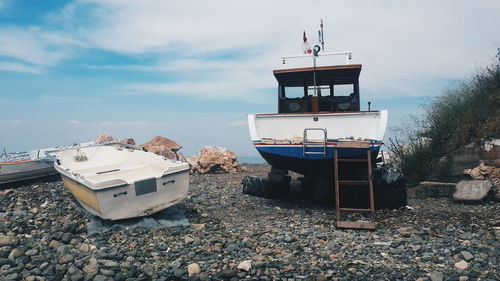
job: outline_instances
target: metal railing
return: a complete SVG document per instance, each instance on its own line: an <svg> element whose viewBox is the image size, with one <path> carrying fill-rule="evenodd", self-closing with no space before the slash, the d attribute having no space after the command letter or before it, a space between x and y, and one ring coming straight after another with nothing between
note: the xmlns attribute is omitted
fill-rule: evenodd
<svg viewBox="0 0 500 281"><path fill-rule="evenodd" d="M323 157L326 157L327 147L327 130L322 128L305 128L303 134L303 156L310 155L323 155ZM308 141L307 136L307 132L310 131L322 131L323 133L323 138L322 142L316 142ZM323 151L307 151L307 148L311 148L312 147L319 147L323 148Z"/></svg>
<svg viewBox="0 0 500 281"><path fill-rule="evenodd" d="M350 51L343 51L339 52L320 52L317 57L330 56L345 56L345 64L350 64L350 62L352 58L352 52ZM282 62L286 69L286 66L287 60L291 59L300 58L305 58L309 57L314 60L315 56L312 54L304 54L302 55L301 55L282 56Z"/></svg>

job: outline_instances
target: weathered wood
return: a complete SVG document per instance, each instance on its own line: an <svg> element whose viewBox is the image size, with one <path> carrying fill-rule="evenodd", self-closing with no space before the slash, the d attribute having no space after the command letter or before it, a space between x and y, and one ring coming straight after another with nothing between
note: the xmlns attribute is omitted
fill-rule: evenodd
<svg viewBox="0 0 500 281"><path fill-rule="evenodd" d="M337 143L336 147L339 148L358 148L367 149L371 147L371 142L365 141L345 141Z"/></svg>

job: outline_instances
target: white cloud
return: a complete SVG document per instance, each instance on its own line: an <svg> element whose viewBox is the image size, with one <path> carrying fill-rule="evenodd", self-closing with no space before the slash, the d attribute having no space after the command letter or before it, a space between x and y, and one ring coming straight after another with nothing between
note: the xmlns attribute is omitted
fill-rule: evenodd
<svg viewBox="0 0 500 281"><path fill-rule="evenodd" d="M384 96L384 89L378 87L383 80L388 92L400 91L403 96L421 95L421 86L434 80L463 78L475 68L489 62L500 42L500 31L497 27L500 4L496 1L485 1L480 5L471 2L453 1L422 1L411 3L398 1L348 2L320 1L314 4L307 4L302 1L212 1L206 2L192 1L162 2L147 0L138 2L109 0L105 1L80 1L72 5L69 20L80 12L79 7L90 3L96 7L91 15L96 23L77 31L79 37L83 38L93 47L128 55L154 55L159 58L154 64L114 66L121 69L156 72L203 71L223 80L217 83L203 80L165 84L135 84L132 88L153 92L174 91L199 97L199 90L205 87L213 90L213 98L225 98L231 96L219 93L235 88L235 84L259 76L255 84L266 81L261 87L268 87L272 80L271 69L281 66L280 55L301 53L301 32L305 28L311 41L316 42L319 18L325 18L325 37L327 50L354 50L354 62L365 64L361 80L368 88L376 87ZM252 73L247 78L241 77L237 71L226 71L244 69ZM234 53L234 57L224 55Z"/></svg>
<svg viewBox="0 0 500 281"><path fill-rule="evenodd" d="M70 54L69 46L67 44L69 41L63 39L61 35L50 32L45 32L39 28L33 27L28 28L14 27L0 27L0 56L3 56L20 60L26 63L42 66L53 66L57 64L62 60L68 58Z"/></svg>
<svg viewBox="0 0 500 281"><path fill-rule="evenodd" d="M401 95L419 95L422 85L434 80L462 78L475 68L488 62L500 44L500 31L497 27L500 2L492 0L481 1L481 5L465 1L421 1L413 3L398 1L355 2L321 1L311 4L300 1L254 1L246 2L226 0L214 1L163 1L79 0L48 16L48 26L30 27L0 27L0 55L11 57L36 66L52 67L77 54L77 50L98 49L136 58L148 57L143 64L126 65L88 66L94 68L155 72L173 72L192 71L193 75L180 75L177 83L165 84L133 83L130 87L140 91L160 92L172 89L193 96L200 96L198 91L205 87L214 91L209 94L217 98L233 97L226 92L236 88L237 83L247 84L249 90L274 86L271 69L281 67L280 56L301 53L301 30L306 30L312 44L316 42L319 18L324 18L327 51L348 49L354 52L353 62L365 64L361 79L364 86L377 89L383 94L402 90ZM252 86L246 82L257 77ZM246 77L241 75L241 70L248 72ZM212 79L196 79L208 75ZM53 26L58 26L60 30L54 31ZM17 70L27 70L18 65ZM389 89L381 88L382 84Z"/></svg>

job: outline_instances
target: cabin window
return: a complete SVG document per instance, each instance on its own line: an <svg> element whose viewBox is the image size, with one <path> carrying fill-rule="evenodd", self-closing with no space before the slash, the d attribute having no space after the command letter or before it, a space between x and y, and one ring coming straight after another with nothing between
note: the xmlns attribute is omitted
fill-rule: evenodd
<svg viewBox="0 0 500 281"><path fill-rule="evenodd" d="M312 86L308 86L308 95L311 96L329 96L330 94L330 87L328 86L315 86L317 87ZM316 88L316 92L315 90Z"/></svg>
<svg viewBox="0 0 500 281"><path fill-rule="evenodd" d="M285 97L288 98L303 98L304 96L304 87L286 87L285 92Z"/></svg>
<svg viewBox="0 0 500 281"><path fill-rule="evenodd" d="M354 85L352 84L348 84L346 85L334 85L334 95L337 96L348 96L355 92L354 89Z"/></svg>

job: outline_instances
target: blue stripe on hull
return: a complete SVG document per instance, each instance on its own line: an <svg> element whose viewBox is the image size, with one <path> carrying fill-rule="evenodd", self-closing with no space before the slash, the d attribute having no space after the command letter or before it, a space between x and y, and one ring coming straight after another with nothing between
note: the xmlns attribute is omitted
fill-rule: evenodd
<svg viewBox="0 0 500 281"><path fill-rule="evenodd" d="M322 154L308 154L304 155L302 146L281 146L264 145L260 146L255 146L258 151L261 152L277 155L307 160L324 159L333 159L334 152L336 148L334 147L327 147L326 157ZM362 149L352 149L342 148L338 150L339 158L366 158L366 150ZM306 149L309 152L323 152L323 147L311 147ZM370 149L372 154L376 154L380 150L380 146L372 146Z"/></svg>

